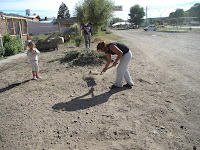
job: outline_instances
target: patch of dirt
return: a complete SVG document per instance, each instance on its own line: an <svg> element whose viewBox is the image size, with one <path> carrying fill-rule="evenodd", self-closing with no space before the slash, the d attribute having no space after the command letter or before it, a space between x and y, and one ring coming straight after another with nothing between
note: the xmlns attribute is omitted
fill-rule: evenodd
<svg viewBox="0 0 200 150"><path fill-rule="evenodd" d="M22 57L0 66L0 123L0 134L2 138L0 142L0 149L7 150L56 150L73 149L83 150L87 149L92 150L129 150L133 149L152 150L190 149L199 148L200 137L199 128L200 124L199 93L182 86L182 83L173 76L167 73L166 68L162 68L154 62L154 59L145 53L140 47L141 41L132 35L132 43L123 36L124 42L128 45L133 53L133 58L129 66L130 73L135 84L132 89L123 88L114 90L109 90L109 86L114 82L116 74L116 68L112 68L102 75L88 75L90 71L100 72L104 66L72 66L67 63L62 63L55 61L64 56L67 51L78 49L76 47L64 46L60 46L58 50L41 53L39 57L40 75L43 79L32 80L31 68L27 57ZM92 43L92 49L95 49L97 43ZM85 49L81 46L80 49ZM123 33L127 35L130 33Z"/></svg>

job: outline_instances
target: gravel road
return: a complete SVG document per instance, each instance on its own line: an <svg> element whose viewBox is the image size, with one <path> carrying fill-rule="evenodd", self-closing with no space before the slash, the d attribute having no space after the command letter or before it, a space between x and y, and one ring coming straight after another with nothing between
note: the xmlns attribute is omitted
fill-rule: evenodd
<svg viewBox="0 0 200 150"><path fill-rule="evenodd" d="M145 55L151 59L151 61L168 74L173 77L180 82L190 90L195 92L200 96L200 43L199 41L200 37L200 33L182 33L160 32L148 31L146 32L142 30L114 30L113 32L118 35L122 36L130 46L135 47L141 50Z"/></svg>

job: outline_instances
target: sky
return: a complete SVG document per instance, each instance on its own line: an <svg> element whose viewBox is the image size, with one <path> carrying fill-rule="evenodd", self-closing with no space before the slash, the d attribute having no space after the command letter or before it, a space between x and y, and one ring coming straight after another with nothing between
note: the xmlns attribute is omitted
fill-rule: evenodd
<svg viewBox="0 0 200 150"><path fill-rule="evenodd" d="M175 11L178 8L183 9L185 12L197 3L200 3L200 0L111 0L114 2L115 6L122 6L123 10L124 11L115 11L113 15L116 17L121 18L125 20L129 19L130 8L136 4L137 4L144 8L145 12L147 11L147 18L166 17L168 17L170 13ZM80 2L83 2L83 0L0 0L0 11L4 12L5 13L12 13L24 16L26 15L25 9L30 9L30 12L32 16L34 12L42 18L47 17L49 18L52 17L57 17L57 14L60 6L62 2L64 2L68 8L71 16L74 16L75 11L74 9L76 4Z"/></svg>

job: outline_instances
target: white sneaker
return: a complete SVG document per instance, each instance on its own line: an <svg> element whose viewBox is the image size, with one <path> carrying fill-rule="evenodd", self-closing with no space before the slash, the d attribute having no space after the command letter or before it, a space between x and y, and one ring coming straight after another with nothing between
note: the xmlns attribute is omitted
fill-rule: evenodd
<svg viewBox="0 0 200 150"><path fill-rule="evenodd" d="M36 80L37 79L36 76L33 76L33 80Z"/></svg>
<svg viewBox="0 0 200 150"><path fill-rule="evenodd" d="M42 79L39 75L35 77L38 79Z"/></svg>

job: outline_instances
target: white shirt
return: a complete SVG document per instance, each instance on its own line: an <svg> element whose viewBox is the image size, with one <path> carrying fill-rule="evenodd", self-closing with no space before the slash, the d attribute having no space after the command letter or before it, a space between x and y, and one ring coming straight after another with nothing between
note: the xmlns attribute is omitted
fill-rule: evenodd
<svg viewBox="0 0 200 150"><path fill-rule="evenodd" d="M31 62L32 61L37 61L38 59L37 53L38 54L40 54L40 52L37 48L34 48L32 49L36 52L32 53L30 49L27 51L27 56L29 56Z"/></svg>

